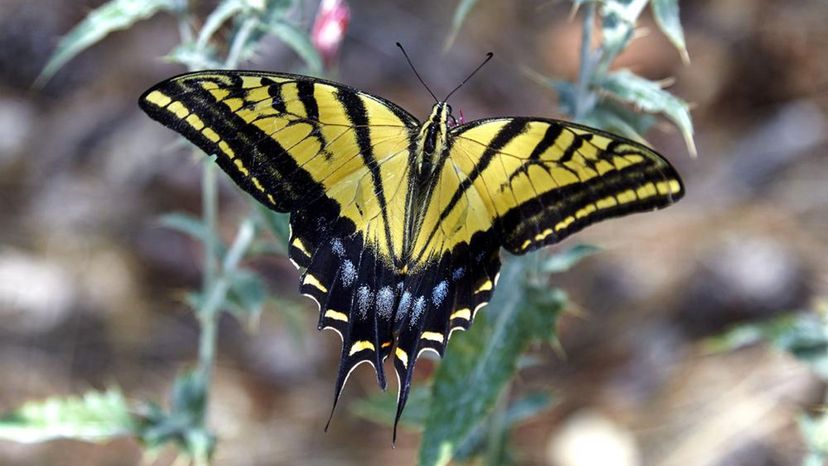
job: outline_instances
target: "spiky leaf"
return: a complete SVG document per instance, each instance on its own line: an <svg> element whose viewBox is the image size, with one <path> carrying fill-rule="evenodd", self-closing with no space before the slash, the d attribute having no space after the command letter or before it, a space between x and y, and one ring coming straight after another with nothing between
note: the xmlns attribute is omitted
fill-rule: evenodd
<svg viewBox="0 0 828 466"><path fill-rule="evenodd" d="M427 419L420 452L420 466L445 465L453 456L461 444L492 409L503 389L515 373L520 355L532 341L549 339L554 332L555 318L563 306L564 295L556 290L528 287L525 282L526 268L533 259L525 256L513 258L504 265L498 290L489 306L479 313L469 332L455 335L435 376L432 394L432 403Z"/></svg>
<svg viewBox="0 0 828 466"><path fill-rule="evenodd" d="M150 17L160 11L167 10L173 10L177 7L179 2L172 0L111 0L89 13L86 18L77 25L61 39L56 50L36 80L36 85L43 85L66 63L84 50L101 40L111 32L128 28L137 22Z"/></svg>
<svg viewBox="0 0 828 466"><path fill-rule="evenodd" d="M92 391L77 397L55 397L40 401L29 401L19 408L0 417L0 438L25 443L39 442L61 438L98 442L133 434L136 427L128 403L121 392L115 388L103 392Z"/></svg>

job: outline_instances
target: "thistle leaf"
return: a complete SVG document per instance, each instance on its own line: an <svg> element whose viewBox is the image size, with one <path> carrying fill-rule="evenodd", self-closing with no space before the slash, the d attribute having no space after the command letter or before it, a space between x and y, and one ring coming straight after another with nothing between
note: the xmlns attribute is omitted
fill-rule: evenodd
<svg viewBox="0 0 828 466"><path fill-rule="evenodd" d="M179 2L172 0L111 0L93 11L67 34L61 38L57 48L35 82L35 86L43 86L60 68L77 55L102 39L112 32L129 28L138 21L149 18L159 11L170 11L175 10Z"/></svg>

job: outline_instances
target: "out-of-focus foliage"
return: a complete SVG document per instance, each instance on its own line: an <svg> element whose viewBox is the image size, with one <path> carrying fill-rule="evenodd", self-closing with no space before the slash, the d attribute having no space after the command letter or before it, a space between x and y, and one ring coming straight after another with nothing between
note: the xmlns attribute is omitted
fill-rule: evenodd
<svg viewBox="0 0 828 466"><path fill-rule="evenodd" d="M785 351L804 363L824 382L828 384L828 309L824 308L816 312L802 312L784 315L766 322L737 325L727 332L708 340L707 347L714 351L733 350L757 343L766 342L779 350ZM823 406L820 413L813 415L802 414L798 420L801 433L809 451L803 462L803 466L815 466L824 465L828 459L828 406ZM828 392L823 399L828 401Z"/></svg>
<svg viewBox="0 0 828 466"><path fill-rule="evenodd" d="M486 312L479 315L474 326L463 334L455 336L434 378L432 401L427 419L421 447L420 464L424 466L447 464L464 441L493 409L501 393L515 374L520 356L531 343L538 341L549 341L553 338L556 319L565 304L563 293L546 285L532 286L526 282L526 273L537 258L530 257L512 258L505 266L501 274L501 287Z"/></svg>
<svg viewBox="0 0 828 466"><path fill-rule="evenodd" d="M183 233L204 244L214 244L214 249L213 254L218 257L222 257L226 252L226 245L217 237L216 232L208 228L201 219L190 214L178 212L174 212L163 215L158 219L161 226Z"/></svg>
<svg viewBox="0 0 828 466"><path fill-rule="evenodd" d="M544 83L558 92L561 110L580 122L620 133L634 140L643 141L642 135L654 121L646 114L662 114L671 120L681 131L688 150L694 157L697 153L693 137L693 126L687 102L664 90L663 84L643 78L628 70L609 71L612 64L617 57L633 40L637 20L649 2L659 28L670 40L688 64L689 60L679 17L678 0L608 0L604 1L576 0L573 6L576 10L585 4L586 14L584 36L582 47L591 42L593 17L597 9L601 22L601 42L597 49L591 51L587 45L581 52L582 66L578 83L548 78L527 69L528 74L538 82ZM455 14L450 41L454 39L475 1L461 1ZM615 102L621 102L631 105L637 112L624 112Z"/></svg>
<svg viewBox="0 0 828 466"><path fill-rule="evenodd" d="M151 453L171 443L176 445L198 465L208 464L216 443L215 437L204 425L207 399L204 387L207 381L203 380L203 374L195 370L184 372L177 377L172 387L168 411L153 402L148 403L138 414L139 427L136 432L136 436Z"/></svg>
<svg viewBox="0 0 828 466"><path fill-rule="evenodd" d="M634 106L641 111L657 114L662 114L671 120L681 131L688 148L692 154L696 152L692 131L692 121L690 115L689 105L681 99L664 90L661 84L638 76L628 70L621 70L616 72L609 73L601 83L601 87L607 93L607 97L616 99Z"/></svg>
<svg viewBox="0 0 828 466"><path fill-rule="evenodd" d="M458 5L455 10L452 20L450 32L444 44L444 50L449 49L455 41L469 13L478 1L479 0L460 0Z"/></svg>
<svg viewBox="0 0 828 466"><path fill-rule="evenodd" d="M689 65L689 56L686 47L683 29L680 21L678 0L650 0L652 11L656 22L661 30L669 39L679 52L684 62Z"/></svg>
<svg viewBox="0 0 828 466"><path fill-rule="evenodd" d="M808 365L819 376L828 382L828 320L825 315L812 312L802 312L794 314L788 314L767 322L738 325L722 335L708 340L708 348L717 351L730 350L761 342L768 342L778 349L789 353Z"/></svg>
<svg viewBox="0 0 828 466"><path fill-rule="evenodd" d="M70 32L62 38L56 50L38 78L37 84L45 84L60 68L77 55L102 39L112 32L129 28L137 22L150 17L161 11L177 11L187 3L183 0L112 0L94 10Z"/></svg>
<svg viewBox="0 0 828 466"><path fill-rule="evenodd" d="M587 244L577 244L549 257L545 259L541 265L542 272L555 273L565 272L570 269L579 262L585 258L600 251L599 247Z"/></svg>
<svg viewBox="0 0 828 466"><path fill-rule="evenodd" d="M383 423L388 426L393 426L397 404L396 393L391 391L387 391L373 396L360 399L351 404L350 408L353 413L370 421ZM403 427L420 430L424 427L431 402L431 387L424 384L412 386L407 404L407 409L403 411L400 422Z"/></svg>
<svg viewBox="0 0 828 466"><path fill-rule="evenodd" d="M803 466L824 466L828 460L828 414L823 413L815 416L802 415L799 419L799 427L809 451L803 462Z"/></svg>
<svg viewBox="0 0 828 466"><path fill-rule="evenodd" d="M30 401L19 408L0 417L0 438L24 443L39 442L61 438L74 439L93 442L103 441L122 436L132 435L136 432L137 424L126 400L120 390L111 389L103 392L91 391L79 397L55 397L40 401Z"/></svg>

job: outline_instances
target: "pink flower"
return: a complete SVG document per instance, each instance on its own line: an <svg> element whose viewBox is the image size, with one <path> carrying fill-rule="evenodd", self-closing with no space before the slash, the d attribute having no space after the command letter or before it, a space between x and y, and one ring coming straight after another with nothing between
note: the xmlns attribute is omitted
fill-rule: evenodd
<svg viewBox="0 0 828 466"><path fill-rule="evenodd" d="M316 15L312 29L311 36L313 45L323 58L326 67L330 67L335 60L338 54L339 48L342 42L350 20L350 10L345 0L322 0Z"/></svg>

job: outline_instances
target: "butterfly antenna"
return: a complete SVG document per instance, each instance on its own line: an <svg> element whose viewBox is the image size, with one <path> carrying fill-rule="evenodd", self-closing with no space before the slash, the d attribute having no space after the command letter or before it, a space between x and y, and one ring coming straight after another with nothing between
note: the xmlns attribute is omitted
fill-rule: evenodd
<svg viewBox="0 0 828 466"><path fill-rule="evenodd" d="M443 101L447 101L450 97L476 74L493 56L493 52L487 52L486 57L481 64L470 73L467 78L462 81L456 88L449 93Z"/></svg>
<svg viewBox="0 0 828 466"><path fill-rule="evenodd" d="M421 83L435 100L435 102L439 102L435 95L420 76L413 64L402 45L398 42L395 43L399 47L416 76Z"/></svg>

